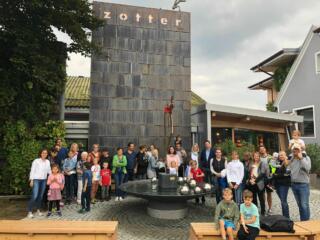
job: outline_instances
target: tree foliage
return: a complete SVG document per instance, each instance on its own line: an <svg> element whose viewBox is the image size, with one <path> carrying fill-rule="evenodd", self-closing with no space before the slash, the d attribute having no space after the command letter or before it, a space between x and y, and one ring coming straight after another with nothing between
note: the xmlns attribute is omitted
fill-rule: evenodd
<svg viewBox="0 0 320 240"><path fill-rule="evenodd" d="M278 92L280 91L283 84L284 83L287 76L290 70L293 63L294 62L289 62L289 63L282 66L278 68L277 69L274 73L273 78L274 79L273 83L275 87Z"/></svg>
<svg viewBox="0 0 320 240"><path fill-rule="evenodd" d="M249 152L251 153L255 151L255 146L251 144L244 141L241 141L241 147L239 147L230 139L226 139L225 141L219 144L216 144L215 147L220 147L224 156L226 156L228 159L229 161L231 158L232 152L235 151L239 154L240 159L242 159L243 155L245 152Z"/></svg>

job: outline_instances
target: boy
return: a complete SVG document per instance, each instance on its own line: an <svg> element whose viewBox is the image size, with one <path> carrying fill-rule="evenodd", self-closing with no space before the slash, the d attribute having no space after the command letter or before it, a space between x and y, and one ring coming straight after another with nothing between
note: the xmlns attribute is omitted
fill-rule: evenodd
<svg viewBox="0 0 320 240"><path fill-rule="evenodd" d="M255 204L252 203L253 197L253 193L248 190L244 190L243 195L244 202L240 207L240 221L241 225L239 230L238 233L238 239L241 240L254 240L259 234L260 229L259 218L259 214L258 209Z"/></svg>
<svg viewBox="0 0 320 240"><path fill-rule="evenodd" d="M204 180L204 174L200 168L198 166L197 162L193 160L191 162L190 176L191 174L192 178L196 181L197 185L202 184L203 184ZM205 198L206 197L202 196L201 201L204 206L205 203ZM195 198L196 204L199 204L199 198Z"/></svg>
<svg viewBox="0 0 320 240"><path fill-rule="evenodd" d="M79 212L79 213L83 213L91 211L90 210L90 202L91 202L90 198L92 182L92 178L91 165L89 162L85 162L83 166L83 171L84 169L83 176L83 191L81 195L81 202L82 208Z"/></svg>
<svg viewBox="0 0 320 240"><path fill-rule="evenodd" d="M103 168L100 173L101 177L100 181L101 191L101 199L102 201L106 200L109 201L110 199L109 191L111 184L111 171L109 168L109 164L106 160L104 163L103 161Z"/></svg>
<svg viewBox="0 0 320 240"><path fill-rule="evenodd" d="M217 207L216 206L215 217L216 227L221 229L220 230L221 236L223 240L227 239L226 236L227 234L229 240L233 240L234 239L233 234L233 230L237 230L236 229L239 219L239 209L236 203L232 200L233 196L232 194L232 190L228 188L227 188L223 190L223 200L219 203Z"/></svg>

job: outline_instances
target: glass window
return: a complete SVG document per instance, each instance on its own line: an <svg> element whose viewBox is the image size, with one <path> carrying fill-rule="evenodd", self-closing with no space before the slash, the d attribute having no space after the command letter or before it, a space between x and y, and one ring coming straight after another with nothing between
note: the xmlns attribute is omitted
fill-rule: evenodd
<svg viewBox="0 0 320 240"><path fill-rule="evenodd" d="M219 143L221 143L228 139L232 139L232 129L230 128L212 128L212 141L213 145Z"/></svg>
<svg viewBox="0 0 320 240"><path fill-rule="evenodd" d="M303 116L304 118L303 123L299 123L298 126L299 131L301 132L301 136L304 137L314 137L314 116L313 109L312 107L310 108L296 110L297 115Z"/></svg>

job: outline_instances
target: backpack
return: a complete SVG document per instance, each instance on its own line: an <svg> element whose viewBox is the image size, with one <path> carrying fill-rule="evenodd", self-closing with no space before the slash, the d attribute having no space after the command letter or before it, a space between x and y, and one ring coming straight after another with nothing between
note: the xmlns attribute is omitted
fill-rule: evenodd
<svg viewBox="0 0 320 240"><path fill-rule="evenodd" d="M260 225L263 230L270 232L285 232L294 233L295 231L293 227L294 226L294 222L288 218L284 216L280 215L271 215L269 216L261 216L260 219Z"/></svg>

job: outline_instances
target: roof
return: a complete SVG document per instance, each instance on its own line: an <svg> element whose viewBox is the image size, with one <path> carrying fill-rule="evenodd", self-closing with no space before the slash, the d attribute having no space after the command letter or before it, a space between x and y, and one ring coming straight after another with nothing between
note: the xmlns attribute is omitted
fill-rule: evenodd
<svg viewBox="0 0 320 240"><path fill-rule="evenodd" d="M90 104L89 87L90 89L90 79L89 77L85 77L79 76L78 77L72 76L68 76L67 79L65 93L65 107L68 108L89 108Z"/></svg>
<svg viewBox="0 0 320 240"><path fill-rule="evenodd" d="M90 96L89 92L90 86L90 79L89 77L75 76L68 76L67 79L65 93L65 107L68 108L89 108L90 106ZM203 100L200 96L193 92L190 93L192 93L191 104L192 106L196 106L207 103Z"/></svg>
<svg viewBox="0 0 320 240"><path fill-rule="evenodd" d="M280 102L281 101L290 83L294 76L296 71L300 64L300 63L304 56L314 35L314 30L315 32L318 28L314 26L311 26L311 27L306 38L305 39L298 56L297 55L297 59L294 62L286 78L274 103L274 106L277 106L279 110L279 106Z"/></svg>
<svg viewBox="0 0 320 240"><path fill-rule="evenodd" d="M260 71L269 72L274 72L278 67L288 63L292 61L296 58L300 51L300 48L284 48L261 62L255 66L250 69L251 70L257 72L262 72Z"/></svg>
<svg viewBox="0 0 320 240"><path fill-rule="evenodd" d="M268 78L263 80L248 87L251 90L263 90L272 88L273 82L273 78L271 77Z"/></svg>
<svg viewBox="0 0 320 240"><path fill-rule="evenodd" d="M314 29L314 33L320 33L320 27L315 30Z"/></svg>
<svg viewBox="0 0 320 240"><path fill-rule="evenodd" d="M191 114L193 115L203 111L211 111L226 116L246 117L250 117L253 119L262 120L272 122L285 122L283 123L290 122L294 123L299 122L303 122L303 118L302 116L286 114L266 111L253 109L243 108L231 106L220 105L212 104L207 104L209 103L198 106L198 107L193 109Z"/></svg>

